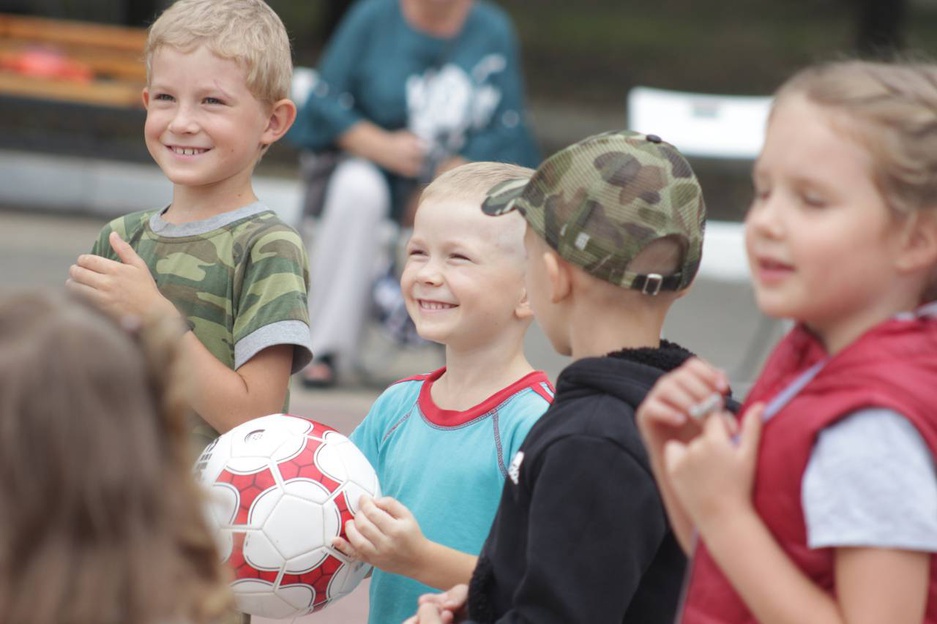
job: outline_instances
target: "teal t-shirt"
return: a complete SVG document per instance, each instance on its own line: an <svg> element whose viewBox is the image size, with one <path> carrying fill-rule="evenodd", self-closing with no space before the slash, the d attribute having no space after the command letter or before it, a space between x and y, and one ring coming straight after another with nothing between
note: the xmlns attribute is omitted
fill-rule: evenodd
<svg viewBox="0 0 937 624"><path fill-rule="evenodd" d="M533 424L549 406L554 392L545 372L532 372L471 409L461 412L441 409L433 403L430 392L432 385L446 370L441 369L432 373L403 380L391 386L378 398L365 418L351 435L351 439L363 452L376 470L383 494L396 498L411 511L428 539L466 553L478 555L494 519L509 463ZM418 596L434 589L408 578L374 569L370 587L370 624L398 624L415 613Z"/></svg>

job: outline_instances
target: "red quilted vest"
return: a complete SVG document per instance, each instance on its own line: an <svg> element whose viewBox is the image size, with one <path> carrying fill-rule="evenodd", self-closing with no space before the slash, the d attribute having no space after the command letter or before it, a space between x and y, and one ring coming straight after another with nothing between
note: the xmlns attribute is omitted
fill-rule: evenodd
<svg viewBox="0 0 937 624"><path fill-rule="evenodd" d="M818 432L849 413L867 407L885 407L905 415L918 429L933 454L937 457L937 319L930 315L884 321L830 359L815 377L765 424L760 445L753 495L755 508L784 551L813 582L832 594L834 590L833 549L808 549L805 521L801 501L801 482ZM702 542L694 553L681 620L682 624L753 623L757 621L718 568ZM767 403L813 365L827 356L822 346L805 328L798 327L782 340L769 359L761 376L746 400L745 408L756 402ZM937 557L932 556L929 595L925 622L937 623Z"/></svg>

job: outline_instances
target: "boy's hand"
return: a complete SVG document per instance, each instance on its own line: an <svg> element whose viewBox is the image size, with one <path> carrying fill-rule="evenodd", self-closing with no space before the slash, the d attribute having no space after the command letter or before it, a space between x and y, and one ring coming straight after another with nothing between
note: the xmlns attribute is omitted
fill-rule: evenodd
<svg viewBox="0 0 937 624"><path fill-rule="evenodd" d="M423 594L418 601L419 609L416 615L406 620L403 624L456 624L463 621L467 618L466 604L468 597L468 585L460 584L445 592L436 594Z"/></svg>
<svg viewBox="0 0 937 624"><path fill-rule="evenodd" d="M688 443L672 440L666 443L664 450L664 466L683 507L703 534L708 524L751 508L751 497L762 424L763 404L755 404L743 417L740 435L736 438L733 430L726 425L729 419L712 416L706 419L701 434Z"/></svg>
<svg viewBox="0 0 937 624"><path fill-rule="evenodd" d="M350 559L361 561L362 559L358 553L347 540L339 536L340 537L334 537L331 542L331 546Z"/></svg>
<svg viewBox="0 0 937 624"><path fill-rule="evenodd" d="M423 560L423 552L429 543L423 535L415 518L405 506L395 499L387 497L376 499L363 495L360 500L358 514L345 525L347 541L337 537L331 544L343 552L385 571L412 577L416 568ZM347 552L345 546L350 546L352 550Z"/></svg>
<svg viewBox="0 0 937 624"><path fill-rule="evenodd" d="M721 397L729 392L729 383L724 373L698 358L693 358L658 380L639 407L636 416L640 432L653 459L660 459L665 444L672 439L686 443L700 434L706 409L711 406L721 413L722 404ZM727 426L734 427L734 417L727 413Z"/></svg>
<svg viewBox="0 0 937 624"><path fill-rule="evenodd" d="M178 315L177 309L159 291L146 263L137 254L115 231L109 235L109 241L121 262L90 254L82 254L69 269L69 277L66 284L69 289L86 297L101 309L117 318L128 316Z"/></svg>

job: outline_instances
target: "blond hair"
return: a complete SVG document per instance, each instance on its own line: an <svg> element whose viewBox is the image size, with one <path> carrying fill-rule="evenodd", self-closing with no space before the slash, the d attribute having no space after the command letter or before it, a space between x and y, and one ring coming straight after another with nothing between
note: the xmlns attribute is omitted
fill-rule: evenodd
<svg viewBox="0 0 937 624"><path fill-rule="evenodd" d="M166 46L185 52L191 51L203 44L219 57L233 60L245 69L247 87L256 99L269 105L289 96L292 77L292 60L288 34L278 15L262 0L178 0L161 14L149 29L145 52L148 82L151 78L153 55L161 48Z"/></svg>
<svg viewBox="0 0 937 624"><path fill-rule="evenodd" d="M777 103L793 93L801 95L811 102L843 114L852 122L846 129L872 155L875 168L873 172L876 185L892 209L902 215L937 207L937 65L929 63L889 63L852 60L827 63L808 68L797 73L777 91Z"/></svg>
<svg viewBox="0 0 937 624"><path fill-rule="evenodd" d="M495 162L480 161L466 163L443 173L431 182L423 191L420 198L421 203L428 200L439 201L455 200L476 203L480 206L490 189L499 183L514 179L529 178L535 173L533 169L512 164Z"/></svg>
<svg viewBox="0 0 937 624"><path fill-rule="evenodd" d="M483 161L464 163L440 175L424 189L420 197L420 203L452 201L472 204L477 207L480 218L493 219L481 213L481 206L491 188L500 183L519 178L529 179L534 173L533 169L513 164ZM526 222L522 216L516 212L501 216L491 223L498 225L498 234L491 242L503 252L521 262L526 258L523 239L526 228Z"/></svg>
<svg viewBox="0 0 937 624"><path fill-rule="evenodd" d="M226 575L204 517L201 496L193 480L186 431L187 412L180 377L178 328L151 324L128 330L88 305L57 292L38 292L0 301L0 621L21 624L107 624L113 622L156 624L173 621L210 622L230 606Z"/></svg>

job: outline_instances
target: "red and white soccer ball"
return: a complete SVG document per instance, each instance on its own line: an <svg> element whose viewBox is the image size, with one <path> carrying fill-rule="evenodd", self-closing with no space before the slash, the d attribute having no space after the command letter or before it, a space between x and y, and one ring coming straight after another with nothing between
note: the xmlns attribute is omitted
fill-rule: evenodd
<svg viewBox="0 0 937 624"><path fill-rule="evenodd" d="M223 558L237 578L231 583L239 609L248 614L274 618L296 617L316 611L353 590L371 569L367 564L349 559L330 546L333 537L344 534L344 523L355 516L360 495L381 496L376 472L358 448L345 436L325 425L297 416L275 414L246 422L221 436L202 452L195 469L199 480L209 488L210 518L216 532Z"/></svg>

